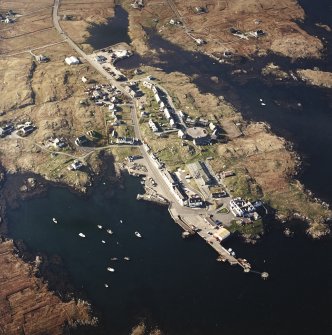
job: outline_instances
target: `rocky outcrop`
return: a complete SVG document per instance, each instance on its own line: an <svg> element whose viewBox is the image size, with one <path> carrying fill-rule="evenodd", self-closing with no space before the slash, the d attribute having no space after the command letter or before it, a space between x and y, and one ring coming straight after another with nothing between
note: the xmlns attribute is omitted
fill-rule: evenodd
<svg viewBox="0 0 332 335"><path fill-rule="evenodd" d="M299 69L301 70L297 70L297 73L300 78L305 82L310 85L329 88L332 88L332 73L330 72L326 72L317 70L305 69Z"/></svg>

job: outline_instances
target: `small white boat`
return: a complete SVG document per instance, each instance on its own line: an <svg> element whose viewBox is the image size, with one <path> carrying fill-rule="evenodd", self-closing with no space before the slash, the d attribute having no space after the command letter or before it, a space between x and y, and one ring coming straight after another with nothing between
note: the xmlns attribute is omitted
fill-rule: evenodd
<svg viewBox="0 0 332 335"><path fill-rule="evenodd" d="M262 106L266 106L266 104L262 102L261 104Z"/></svg>
<svg viewBox="0 0 332 335"><path fill-rule="evenodd" d="M52 218L52 221L57 224L58 222L56 218Z"/></svg>
<svg viewBox="0 0 332 335"><path fill-rule="evenodd" d="M115 269L111 267L107 267L107 270L110 272L114 272L115 270Z"/></svg>
<svg viewBox="0 0 332 335"><path fill-rule="evenodd" d="M125 258L124 256L124 260L129 261L130 261L130 258L126 256Z"/></svg>
<svg viewBox="0 0 332 335"><path fill-rule="evenodd" d="M104 245L106 243L105 240L101 240L101 241Z"/></svg>
<svg viewBox="0 0 332 335"><path fill-rule="evenodd" d="M98 225L96 226L100 229L104 228L100 225Z"/></svg>
<svg viewBox="0 0 332 335"><path fill-rule="evenodd" d="M263 102L263 99L262 98L258 99L261 101L259 102Z"/></svg>
<svg viewBox="0 0 332 335"><path fill-rule="evenodd" d="M111 258L112 261L115 261L119 259L116 257Z"/></svg>
<svg viewBox="0 0 332 335"><path fill-rule="evenodd" d="M106 289L107 287L108 289L109 285L105 283L104 285Z"/></svg>
<svg viewBox="0 0 332 335"><path fill-rule="evenodd" d="M106 230L108 234L113 234L112 230L110 229L108 229Z"/></svg>
<svg viewBox="0 0 332 335"><path fill-rule="evenodd" d="M87 237L84 235L86 234L81 233L78 234L78 235L83 238Z"/></svg>
<svg viewBox="0 0 332 335"><path fill-rule="evenodd" d="M123 223L123 221L124 220L120 219L120 223Z"/></svg>
<svg viewBox="0 0 332 335"><path fill-rule="evenodd" d="M136 231L135 233L136 237L140 238L143 236L138 232Z"/></svg>

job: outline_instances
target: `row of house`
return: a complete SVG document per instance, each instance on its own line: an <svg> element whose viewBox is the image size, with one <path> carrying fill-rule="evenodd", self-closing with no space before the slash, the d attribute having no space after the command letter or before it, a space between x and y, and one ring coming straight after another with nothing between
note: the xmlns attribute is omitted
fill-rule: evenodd
<svg viewBox="0 0 332 335"><path fill-rule="evenodd" d="M168 103L163 100L157 87L152 83L148 81L143 81L143 86L149 89L151 89L154 94L154 97L159 106L159 109L164 112L163 113L169 124L171 128L177 128L176 116L173 114L175 114L173 110L168 106Z"/></svg>
<svg viewBox="0 0 332 335"><path fill-rule="evenodd" d="M162 170L162 175L167 184L179 202L182 206L187 206L193 208L202 207L204 206L204 202L202 198L198 195L194 195L188 196L177 178L174 174L170 172L166 169Z"/></svg>

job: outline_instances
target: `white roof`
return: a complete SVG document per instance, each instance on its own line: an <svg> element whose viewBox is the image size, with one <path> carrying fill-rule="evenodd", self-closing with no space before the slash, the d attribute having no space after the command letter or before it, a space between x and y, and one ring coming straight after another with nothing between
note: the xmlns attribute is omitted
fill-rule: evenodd
<svg viewBox="0 0 332 335"><path fill-rule="evenodd" d="M70 56L70 57L65 58L65 61L68 65L79 64L80 62L78 58L74 56Z"/></svg>

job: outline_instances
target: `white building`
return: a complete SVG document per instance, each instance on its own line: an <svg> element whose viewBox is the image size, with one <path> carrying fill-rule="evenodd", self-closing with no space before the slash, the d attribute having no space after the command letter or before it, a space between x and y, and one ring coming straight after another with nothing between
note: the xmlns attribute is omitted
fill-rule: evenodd
<svg viewBox="0 0 332 335"><path fill-rule="evenodd" d="M173 128L176 128L176 123L172 117L169 121L170 122L170 126Z"/></svg>
<svg viewBox="0 0 332 335"><path fill-rule="evenodd" d="M186 133L182 130L180 129L178 132L178 137L182 139L185 139L186 137Z"/></svg>
<svg viewBox="0 0 332 335"><path fill-rule="evenodd" d="M164 114L167 120L170 120L171 118L171 114L168 108L165 108L164 110Z"/></svg>
<svg viewBox="0 0 332 335"><path fill-rule="evenodd" d="M78 58L74 56L69 56L71 57L67 57L66 56L65 61L68 65L75 65L80 64L80 62Z"/></svg>
<svg viewBox="0 0 332 335"><path fill-rule="evenodd" d="M155 122L151 119L150 119L148 123L150 127L153 132L158 132L158 128Z"/></svg>
<svg viewBox="0 0 332 335"><path fill-rule="evenodd" d="M147 81L143 81L143 86L149 89L152 89L153 85L153 84Z"/></svg>
<svg viewBox="0 0 332 335"><path fill-rule="evenodd" d="M158 104L161 100L160 95L159 97L158 93L155 93L155 99Z"/></svg>

